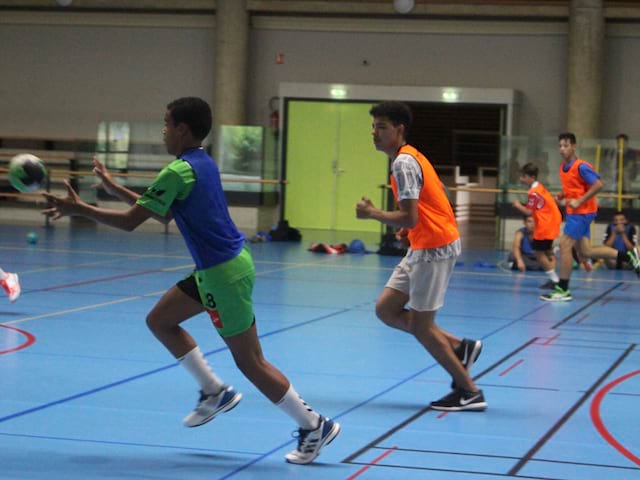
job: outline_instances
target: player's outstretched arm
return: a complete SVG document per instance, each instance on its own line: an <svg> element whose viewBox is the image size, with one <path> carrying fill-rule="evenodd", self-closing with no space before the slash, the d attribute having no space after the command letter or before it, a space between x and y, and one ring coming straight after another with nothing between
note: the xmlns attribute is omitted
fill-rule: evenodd
<svg viewBox="0 0 640 480"><path fill-rule="evenodd" d="M93 172L101 182L98 186L100 186L109 194L116 197L122 201L130 205L134 205L140 196L140 195L115 181L106 167L97 157L93 157L93 163L94 167Z"/></svg>
<svg viewBox="0 0 640 480"><path fill-rule="evenodd" d="M81 216L92 219L98 222L127 231L132 231L149 218L154 215L151 211L141 206L135 205L127 210L117 210L100 208L89 204L81 200L77 193L71 186L67 179L64 181L67 191L67 196L63 197L47 193L42 193L49 203L50 207L42 211L43 214L51 216L54 220L67 216Z"/></svg>

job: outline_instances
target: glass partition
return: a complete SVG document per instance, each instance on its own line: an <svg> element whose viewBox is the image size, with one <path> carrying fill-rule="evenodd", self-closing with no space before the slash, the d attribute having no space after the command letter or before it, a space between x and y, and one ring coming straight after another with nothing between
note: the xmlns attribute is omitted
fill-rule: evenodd
<svg viewBox="0 0 640 480"><path fill-rule="evenodd" d="M617 208L619 204L623 208L640 206L637 196L640 192L640 152L623 142L619 143L614 139L586 139L578 141L577 156L589 162L601 176L604 186L598 197L600 206L604 207ZM502 190L523 190L524 188L519 182L519 171L528 161L539 167L539 179L551 192L559 192L561 188L558 174L561 158L558 149L558 137L537 137L511 136L502 138L499 173L499 185ZM519 195L516 193L505 193L501 203L509 203ZM635 199L618 197L618 194L627 195L636 195Z"/></svg>
<svg viewBox="0 0 640 480"><path fill-rule="evenodd" d="M274 136L259 126L234 126L220 126L216 142L204 141L204 146L219 166L225 192L239 193L240 197L233 195L235 200L246 194L252 195L278 192L276 143ZM132 189L141 190L147 187L158 172L170 162L171 158L166 152L162 139L163 124L157 122L101 122L98 127L95 154L118 178L121 183ZM84 154L78 153L80 160L78 170L90 170L92 153ZM96 180L86 177L77 180L81 191ZM264 183L263 180L274 180L270 183ZM214 153L212 143L217 146Z"/></svg>

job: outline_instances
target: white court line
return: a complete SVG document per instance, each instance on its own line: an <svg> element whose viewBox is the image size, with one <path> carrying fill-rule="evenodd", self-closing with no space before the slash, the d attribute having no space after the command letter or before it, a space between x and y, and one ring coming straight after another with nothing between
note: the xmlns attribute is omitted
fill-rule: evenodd
<svg viewBox="0 0 640 480"><path fill-rule="evenodd" d="M80 307L52 312L47 313L5 322L0 322L0 325L11 325L39 319L47 318L98 308L105 306L113 305L132 301L147 297L165 294L166 290L157 291L148 293L95 304L87 305ZM193 268L193 265L185 265L183 266L163 268L162 271L172 271L189 268ZM298 265L279 269L282 270L298 268ZM278 270L272 270L268 272L261 272L257 275L274 272Z"/></svg>
<svg viewBox="0 0 640 480"><path fill-rule="evenodd" d="M123 260L119 258L113 259L90 262L61 266L53 267L49 267L31 270L20 270L19 273L20 276L28 274L46 272L75 268L76 267L81 267L103 265L117 262ZM135 258L132 255L131 258Z"/></svg>
<svg viewBox="0 0 640 480"><path fill-rule="evenodd" d="M161 290L140 295L128 297L121 299L89 305L81 307L53 312L1 323L0 324L16 324L38 319L47 318L90 309L132 301L146 297L164 294L167 290ZM391 269L394 267L367 267L331 265L311 263L298 263L296 264L289 264L284 267L256 273L256 276L263 275L280 271L289 270L311 266L318 267L348 269L385 270ZM477 272L453 271L457 275L483 276L506 277L514 277L514 275L496 273L494 272ZM193 268L192 264L173 267L162 268L161 271L172 271ZM605 283L613 283L626 282L618 279L599 279L592 280L593 282L597 281ZM639 283L638 279L629 282L632 283ZM277 262L255 262L258 263L279 263ZM585 279L574 279L580 281Z"/></svg>
<svg viewBox="0 0 640 480"><path fill-rule="evenodd" d="M162 258L185 259L191 258L189 254L181 255L171 255L160 253L156 254L128 253L112 252L85 250L52 249L37 247L40 252L55 253L82 254L93 255L101 255L108 256L127 257L150 258ZM0 246L0 250L4 250L33 251L33 248L21 247Z"/></svg>

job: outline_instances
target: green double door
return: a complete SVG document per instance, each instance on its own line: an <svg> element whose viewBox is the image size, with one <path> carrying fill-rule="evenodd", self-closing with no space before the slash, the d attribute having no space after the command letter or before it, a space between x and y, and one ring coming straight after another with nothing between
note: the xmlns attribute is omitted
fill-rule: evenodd
<svg viewBox="0 0 640 480"><path fill-rule="evenodd" d="M380 206L381 192L380 185L388 183L388 160L383 153L376 151L372 141L370 110L372 103L360 103L288 100L286 140L286 176L285 217L295 228L305 228L371 232L380 231L380 224L372 220L358 220L355 216L355 206L362 196L370 197L376 206Z"/></svg>

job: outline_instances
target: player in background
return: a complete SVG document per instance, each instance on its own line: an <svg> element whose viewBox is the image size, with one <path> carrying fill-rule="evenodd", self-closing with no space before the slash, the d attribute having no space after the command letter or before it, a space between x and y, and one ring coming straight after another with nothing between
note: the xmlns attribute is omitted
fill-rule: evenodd
<svg viewBox="0 0 640 480"><path fill-rule="evenodd" d="M528 162L521 170L520 182L528 187L527 206L521 204L519 200L514 200L513 206L524 215L533 217L534 225L532 247L537 259L548 278L548 282L542 286L553 289L560 279L555 270L556 260L553 250L553 242L559 236L562 219L561 213L553 197L541 182L537 181L538 173L538 167Z"/></svg>
<svg viewBox="0 0 640 480"><path fill-rule="evenodd" d="M574 245L581 257L594 259L627 260L631 263L637 275L640 276L640 261L633 251L624 253L604 245L592 246L590 239L590 229L598 210L596 195L604 187L600 177L591 164L577 157L576 152L576 138L573 133L567 132L558 136L558 147L562 159L559 170L562 190L558 198L565 201L566 214L564 232L560 240L560 270L559 281L553 291L540 297L546 301L556 302L569 301L573 298L569 287L569 283L573 267L572 249Z"/></svg>

